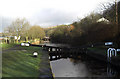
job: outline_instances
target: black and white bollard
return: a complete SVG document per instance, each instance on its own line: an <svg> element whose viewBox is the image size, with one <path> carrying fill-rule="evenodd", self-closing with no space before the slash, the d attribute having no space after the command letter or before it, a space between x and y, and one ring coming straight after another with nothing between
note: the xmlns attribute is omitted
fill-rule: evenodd
<svg viewBox="0 0 120 79"><path fill-rule="evenodd" d="M36 53L35 51L33 54L33 57L37 57L38 55L37 51Z"/></svg>

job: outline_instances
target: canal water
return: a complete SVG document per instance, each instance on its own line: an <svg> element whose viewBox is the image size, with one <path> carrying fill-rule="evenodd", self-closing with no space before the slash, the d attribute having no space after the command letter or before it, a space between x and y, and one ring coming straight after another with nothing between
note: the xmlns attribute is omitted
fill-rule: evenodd
<svg viewBox="0 0 120 79"><path fill-rule="evenodd" d="M101 61L97 60L91 57L85 55L81 55L81 56L78 57L80 58L68 58L70 57L64 58L60 58L55 60L51 60L50 63L53 75L55 75L53 76L57 78L60 77L119 77L120 79L120 69L115 69L117 68L110 65L111 64ZM69 47L69 45L63 44L62 44L46 43L47 46L58 46L67 47L65 46Z"/></svg>
<svg viewBox="0 0 120 79"><path fill-rule="evenodd" d="M61 47L70 47L70 45L66 44L60 44L56 43L58 44L54 43L45 43L40 45L44 45L48 46Z"/></svg>
<svg viewBox="0 0 120 79"><path fill-rule="evenodd" d="M116 69L109 64L101 61L99 61L90 57L86 56L81 56L77 59L69 58L63 58L50 61L50 63L52 70L52 74L53 72L54 77L120 77L120 73L118 69Z"/></svg>

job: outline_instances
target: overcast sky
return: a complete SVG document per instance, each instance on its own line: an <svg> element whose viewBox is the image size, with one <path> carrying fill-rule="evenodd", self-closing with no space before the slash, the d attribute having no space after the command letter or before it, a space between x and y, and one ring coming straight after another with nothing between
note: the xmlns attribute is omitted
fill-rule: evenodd
<svg viewBox="0 0 120 79"><path fill-rule="evenodd" d="M99 11L100 7L99 9L100 4L106 3L115 0L0 0L0 21L2 28L3 28L11 24L11 22L17 18L25 18L29 21L31 25L40 25L42 27L46 27L53 26L61 24L69 24L81 18L82 18L87 15L94 11L94 12ZM0 33L2 30L1 28Z"/></svg>

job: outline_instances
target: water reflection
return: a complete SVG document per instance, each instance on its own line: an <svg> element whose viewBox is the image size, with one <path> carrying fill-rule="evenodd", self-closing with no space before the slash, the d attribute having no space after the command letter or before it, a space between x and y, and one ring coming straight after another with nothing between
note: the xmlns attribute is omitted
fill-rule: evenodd
<svg viewBox="0 0 120 79"><path fill-rule="evenodd" d="M72 63L70 59L68 58L66 59L62 59L54 61L51 61L52 71L55 75L55 77L85 77L89 75L88 70L87 72L87 68L84 63L77 63L79 64Z"/></svg>
<svg viewBox="0 0 120 79"><path fill-rule="evenodd" d="M57 77L119 77L120 72L118 71L113 67L109 64L101 61L99 61L95 59L88 57L84 56L80 56L80 57L76 59L70 58L60 58L50 62L52 69L52 71L56 78Z"/></svg>
<svg viewBox="0 0 120 79"><path fill-rule="evenodd" d="M62 44L50 43L45 43L40 45L44 45L57 47L70 47L70 45L66 44Z"/></svg>
<svg viewBox="0 0 120 79"><path fill-rule="evenodd" d="M115 77L117 74L117 72L114 68L113 69L109 63L107 65L107 73L108 77Z"/></svg>

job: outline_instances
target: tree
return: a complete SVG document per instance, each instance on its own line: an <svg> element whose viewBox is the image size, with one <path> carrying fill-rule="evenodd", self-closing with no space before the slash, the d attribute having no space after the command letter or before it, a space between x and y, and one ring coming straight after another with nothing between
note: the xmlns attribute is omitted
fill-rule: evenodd
<svg viewBox="0 0 120 79"><path fill-rule="evenodd" d="M12 24L5 29L5 33L7 33L12 36L17 36L17 40L16 38L18 44L18 38L20 37L24 37L24 35L27 39L28 33L29 32L27 32L29 28L29 26L30 26L28 21L24 18L23 19L17 18L16 20L12 22Z"/></svg>
<svg viewBox="0 0 120 79"><path fill-rule="evenodd" d="M80 46L81 45L90 44L99 42L112 41L114 42L114 40L117 35L117 27L115 27L115 17L116 19L115 15L116 11L115 13L115 6L108 5L103 13L104 14L92 13L84 18L77 22L72 23L72 24L74 27L74 28L70 33L69 30L65 30L68 29L64 26L65 27L60 26L55 29L51 35L52 42L63 43L68 43L74 45L72 44L76 45L75 44ZM97 22L102 16L103 18L103 16L110 21L109 23L103 22ZM120 24L119 20L120 16L120 8L119 10L120 6L119 7L120 3L120 1L118 4L118 27ZM120 40L120 37L119 38ZM69 41L70 40L72 41Z"/></svg>
<svg viewBox="0 0 120 79"><path fill-rule="evenodd" d="M82 30L86 31L90 28L88 26L94 23L96 23L96 21L102 17L102 15L97 13L91 13L91 14L87 16L77 23L77 27L82 29Z"/></svg>
<svg viewBox="0 0 120 79"><path fill-rule="evenodd" d="M13 36L14 35L13 31L14 31L12 27L10 26L8 26L8 27L4 29L3 36Z"/></svg>
<svg viewBox="0 0 120 79"><path fill-rule="evenodd" d="M109 20L110 22L114 24L114 27L118 28L116 29L117 33L116 37L115 41L116 39L116 47L120 48L120 40L119 42L120 38L120 0L117 4L116 1L114 5L113 3L112 6L105 10L104 9L103 16Z"/></svg>
<svg viewBox="0 0 120 79"><path fill-rule="evenodd" d="M43 29L44 28L39 27L41 26L35 25L30 28L28 34L29 32L29 38L34 39L32 40L36 39L36 38L41 40L45 35L45 33Z"/></svg>
<svg viewBox="0 0 120 79"><path fill-rule="evenodd" d="M45 33L47 37L51 37L50 36L54 30L56 28L44 28Z"/></svg>
<svg viewBox="0 0 120 79"><path fill-rule="evenodd" d="M113 23L117 22L116 21L116 8L115 4L108 4L111 6L109 7L103 11L103 16ZM119 21L120 15L120 0L117 5L117 9L118 17L118 23L120 23L120 19Z"/></svg>
<svg viewBox="0 0 120 79"><path fill-rule="evenodd" d="M24 41L28 41L28 37L29 33L28 35L30 27L29 21L28 23L27 21L24 25L24 27L23 27L21 36L26 40Z"/></svg>
<svg viewBox="0 0 120 79"><path fill-rule="evenodd" d="M69 37L69 29L68 31L69 27L66 25L59 25L58 28L57 26L55 30L54 28L54 30L51 35L50 34L51 40L52 42L63 43L67 43L69 40L68 41ZM66 42L66 40L67 40L67 41Z"/></svg>

